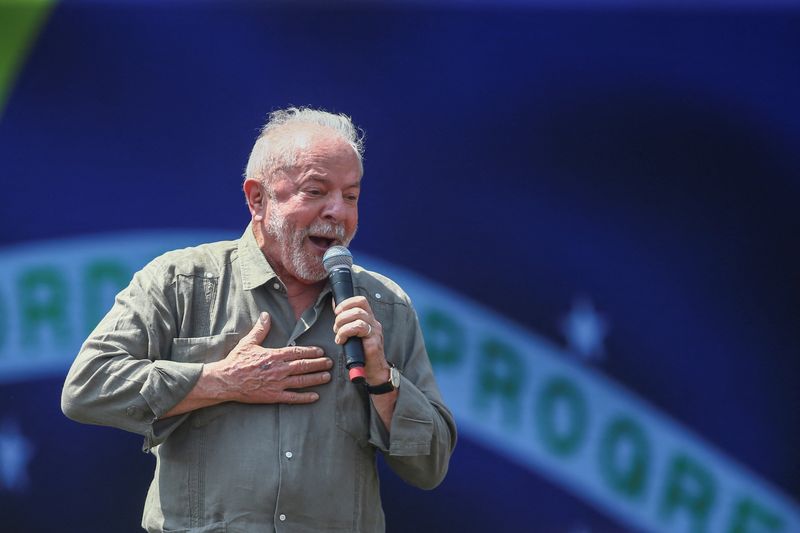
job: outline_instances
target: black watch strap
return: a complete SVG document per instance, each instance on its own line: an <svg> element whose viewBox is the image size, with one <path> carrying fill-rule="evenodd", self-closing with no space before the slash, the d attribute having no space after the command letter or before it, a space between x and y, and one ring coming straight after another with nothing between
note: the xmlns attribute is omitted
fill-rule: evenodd
<svg viewBox="0 0 800 533"><path fill-rule="evenodd" d="M374 386L370 386L365 380L364 384L365 388L369 394L374 395L386 394L395 390L399 384L399 374L396 368L390 362L390 378L387 382Z"/></svg>
<svg viewBox="0 0 800 533"><path fill-rule="evenodd" d="M376 395L385 394L393 391L396 389L390 381L377 385L371 386L365 382L365 387L368 393L372 395Z"/></svg>

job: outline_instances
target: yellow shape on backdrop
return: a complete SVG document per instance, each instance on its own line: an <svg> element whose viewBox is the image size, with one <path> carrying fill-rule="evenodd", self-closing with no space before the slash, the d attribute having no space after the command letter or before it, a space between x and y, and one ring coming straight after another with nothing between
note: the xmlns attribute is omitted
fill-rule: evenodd
<svg viewBox="0 0 800 533"><path fill-rule="evenodd" d="M27 55L55 1L51 0L0 0L0 118L1 118L14 83Z"/></svg>

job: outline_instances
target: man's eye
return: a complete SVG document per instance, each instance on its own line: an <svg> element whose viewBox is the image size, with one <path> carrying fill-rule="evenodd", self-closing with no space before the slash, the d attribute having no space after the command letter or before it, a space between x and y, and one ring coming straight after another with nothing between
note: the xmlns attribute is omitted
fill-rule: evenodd
<svg viewBox="0 0 800 533"><path fill-rule="evenodd" d="M345 198L349 201L353 202L357 202L358 200L358 195L352 194L348 195L345 195Z"/></svg>
<svg viewBox="0 0 800 533"><path fill-rule="evenodd" d="M314 196L320 196L324 193L321 190L317 189L308 189L305 191L307 195Z"/></svg>

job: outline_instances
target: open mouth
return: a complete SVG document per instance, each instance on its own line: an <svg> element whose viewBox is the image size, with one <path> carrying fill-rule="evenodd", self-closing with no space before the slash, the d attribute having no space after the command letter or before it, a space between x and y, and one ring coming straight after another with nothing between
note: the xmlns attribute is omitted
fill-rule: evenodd
<svg viewBox="0 0 800 533"><path fill-rule="evenodd" d="M329 248L335 243L335 239L318 236L313 236L309 235L308 238L312 245L325 251Z"/></svg>

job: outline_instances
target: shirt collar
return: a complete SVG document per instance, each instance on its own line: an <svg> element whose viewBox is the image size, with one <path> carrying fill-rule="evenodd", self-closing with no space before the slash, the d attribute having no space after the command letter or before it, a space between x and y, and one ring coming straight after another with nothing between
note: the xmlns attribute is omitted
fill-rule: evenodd
<svg viewBox="0 0 800 533"><path fill-rule="evenodd" d="M244 290L251 290L266 283L277 276L258 245L252 227L252 223L249 223L238 243L238 250L243 286Z"/></svg>

